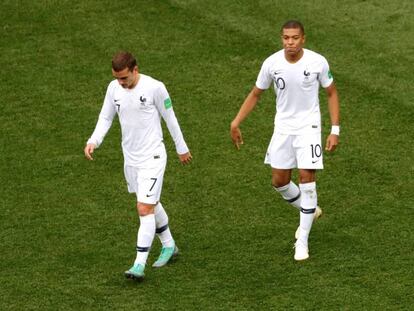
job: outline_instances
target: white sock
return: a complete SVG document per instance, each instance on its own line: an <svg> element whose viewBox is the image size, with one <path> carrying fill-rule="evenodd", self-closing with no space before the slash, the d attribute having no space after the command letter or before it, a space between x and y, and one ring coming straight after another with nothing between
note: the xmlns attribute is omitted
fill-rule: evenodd
<svg viewBox="0 0 414 311"><path fill-rule="evenodd" d="M140 226L138 231L137 240L137 255L135 260L134 265L141 264L145 265L147 260L148 256L155 234L155 218L154 214L150 214L145 216L140 216Z"/></svg>
<svg viewBox="0 0 414 311"><path fill-rule="evenodd" d="M156 233L160 240L164 248L165 247L172 247L175 245L168 223L168 216L165 211L160 201L156 206L154 212L155 212L156 232Z"/></svg>
<svg viewBox="0 0 414 311"><path fill-rule="evenodd" d="M283 198L284 199L289 203L295 207L300 211L301 209L301 192L297 185L294 182L290 181L290 183L284 186L278 188L274 186L274 189L280 193Z"/></svg>
<svg viewBox="0 0 414 311"><path fill-rule="evenodd" d="M316 182L310 182L312 183L299 184L300 189L301 193L301 201L300 224L300 231L299 238L306 246L307 244L309 235L312 225L314 217L315 210L317 205L317 201Z"/></svg>

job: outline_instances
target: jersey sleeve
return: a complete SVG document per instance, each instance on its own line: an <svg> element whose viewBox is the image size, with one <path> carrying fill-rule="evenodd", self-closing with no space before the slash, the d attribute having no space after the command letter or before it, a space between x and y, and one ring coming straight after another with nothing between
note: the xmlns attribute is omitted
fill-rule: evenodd
<svg viewBox="0 0 414 311"><path fill-rule="evenodd" d="M332 83L333 81L333 77L330 70L329 65L327 61L323 56L321 66L322 66L320 74L318 79L322 87L325 88L329 87Z"/></svg>
<svg viewBox="0 0 414 311"><path fill-rule="evenodd" d="M111 84L108 87L100 114L94 131L91 137L88 139L87 144L94 143L98 148L103 141L103 140L110 128L112 124L113 119L116 113L116 109L114 103Z"/></svg>
<svg viewBox="0 0 414 311"><path fill-rule="evenodd" d="M269 67L267 59L262 65L261 69L258 75L256 82L256 87L260 89L264 90L268 89L271 85L272 81L273 81L269 71Z"/></svg>
<svg viewBox="0 0 414 311"><path fill-rule="evenodd" d="M189 150L184 139L182 132L179 125L172 106L172 102L167 90L164 84L160 82L160 84L156 90L156 93L154 97L155 101L154 100L155 104L166 124L170 134L175 144L176 149L177 153L181 155L189 152Z"/></svg>

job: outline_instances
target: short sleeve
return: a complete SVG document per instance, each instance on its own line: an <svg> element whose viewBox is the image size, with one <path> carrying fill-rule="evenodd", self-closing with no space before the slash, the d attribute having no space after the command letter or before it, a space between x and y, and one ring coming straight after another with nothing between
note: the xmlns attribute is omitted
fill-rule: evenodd
<svg viewBox="0 0 414 311"><path fill-rule="evenodd" d="M264 90L268 89L271 85L273 80L269 72L269 62L266 60L262 65L261 69L258 75L256 82L256 87L260 89Z"/></svg>
<svg viewBox="0 0 414 311"><path fill-rule="evenodd" d="M328 63L326 59L324 58L322 58L322 64L321 72L319 76L319 81L322 87L325 88L329 87L332 83L333 81L333 77Z"/></svg>

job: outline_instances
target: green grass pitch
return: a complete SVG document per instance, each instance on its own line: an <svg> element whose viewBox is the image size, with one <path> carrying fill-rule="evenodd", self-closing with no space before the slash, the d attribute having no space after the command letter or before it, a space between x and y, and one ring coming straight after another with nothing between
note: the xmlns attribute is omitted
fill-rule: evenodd
<svg viewBox="0 0 414 311"><path fill-rule="evenodd" d="M414 105L413 71L414 55L414 5L412 1L359 0L341 1L234 0L214 1L176 0L132 1L2 0L0 14L0 86L1 102L0 125L0 310L410 310L414 304L414 229L413 135ZM274 96L271 90L265 93L257 108L242 125L245 143L240 151L235 150L229 139L229 125L254 83L263 60L280 47L279 28L284 21L292 18L301 20L306 28L307 47L324 55L330 63L341 99L342 126L339 149L332 155L325 154L325 169L318 174L318 198L325 215L314 227L310 239L311 259L302 263L294 262L292 247L299 216L270 188L270 169L262 163L273 130ZM123 175L119 125L117 119L92 163L84 160L83 147L95 125L107 85L111 79L110 58L119 49L131 50L139 59L140 71L163 81L170 93L180 124L194 157L192 166L181 167L167 132L165 136L169 157L162 200L170 217L170 224L181 252L180 259L159 271L147 267L145 281L138 284L125 279L122 272L134 261L138 221L134 207L135 197L127 193ZM325 95L320 93L325 137L330 129ZM150 255L150 263L157 257L160 245L157 240Z"/></svg>

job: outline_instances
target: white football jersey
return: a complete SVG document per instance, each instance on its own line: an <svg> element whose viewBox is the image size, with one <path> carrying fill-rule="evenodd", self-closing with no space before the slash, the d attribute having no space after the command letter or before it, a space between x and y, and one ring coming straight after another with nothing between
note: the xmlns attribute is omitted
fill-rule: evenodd
<svg viewBox="0 0 414 311"><path fill-rule="evenodd" d="M262 66L255 85L260 89L264 90L269 88L272 83L276 94L276 103L275 132L283 134L294 135L300 135L310 133L321 132L321 123L318 91L319 93L319 85L325 88L331 85L333 78L329 70L329 66L327 61L322 55L307 49L303 49L304 53L301 59L295 63L289 63L285 57L284 50L280 50L269 57L265 60Z"/></svg>
<svg viewBox="0 0 414 311"><path fill-rule="evenodd" d="M171 100L164 84L144 74L140 74L138 84L132 89L125 89L119 84L117 80L113 80L108 86L102 109L95 130L87 143L92 143L98 146L101 144L112 123L114 116L118 115L122 133L122 147L125 163L126 165L135 166L139 166L144 162L154 156L158 156L159 148L165 148L163 144L163 136L161 124L161 116L165 121L175 145L178 154L183 154L188 152L189 150L185 142L180 128L172 107Z"/></svg>

